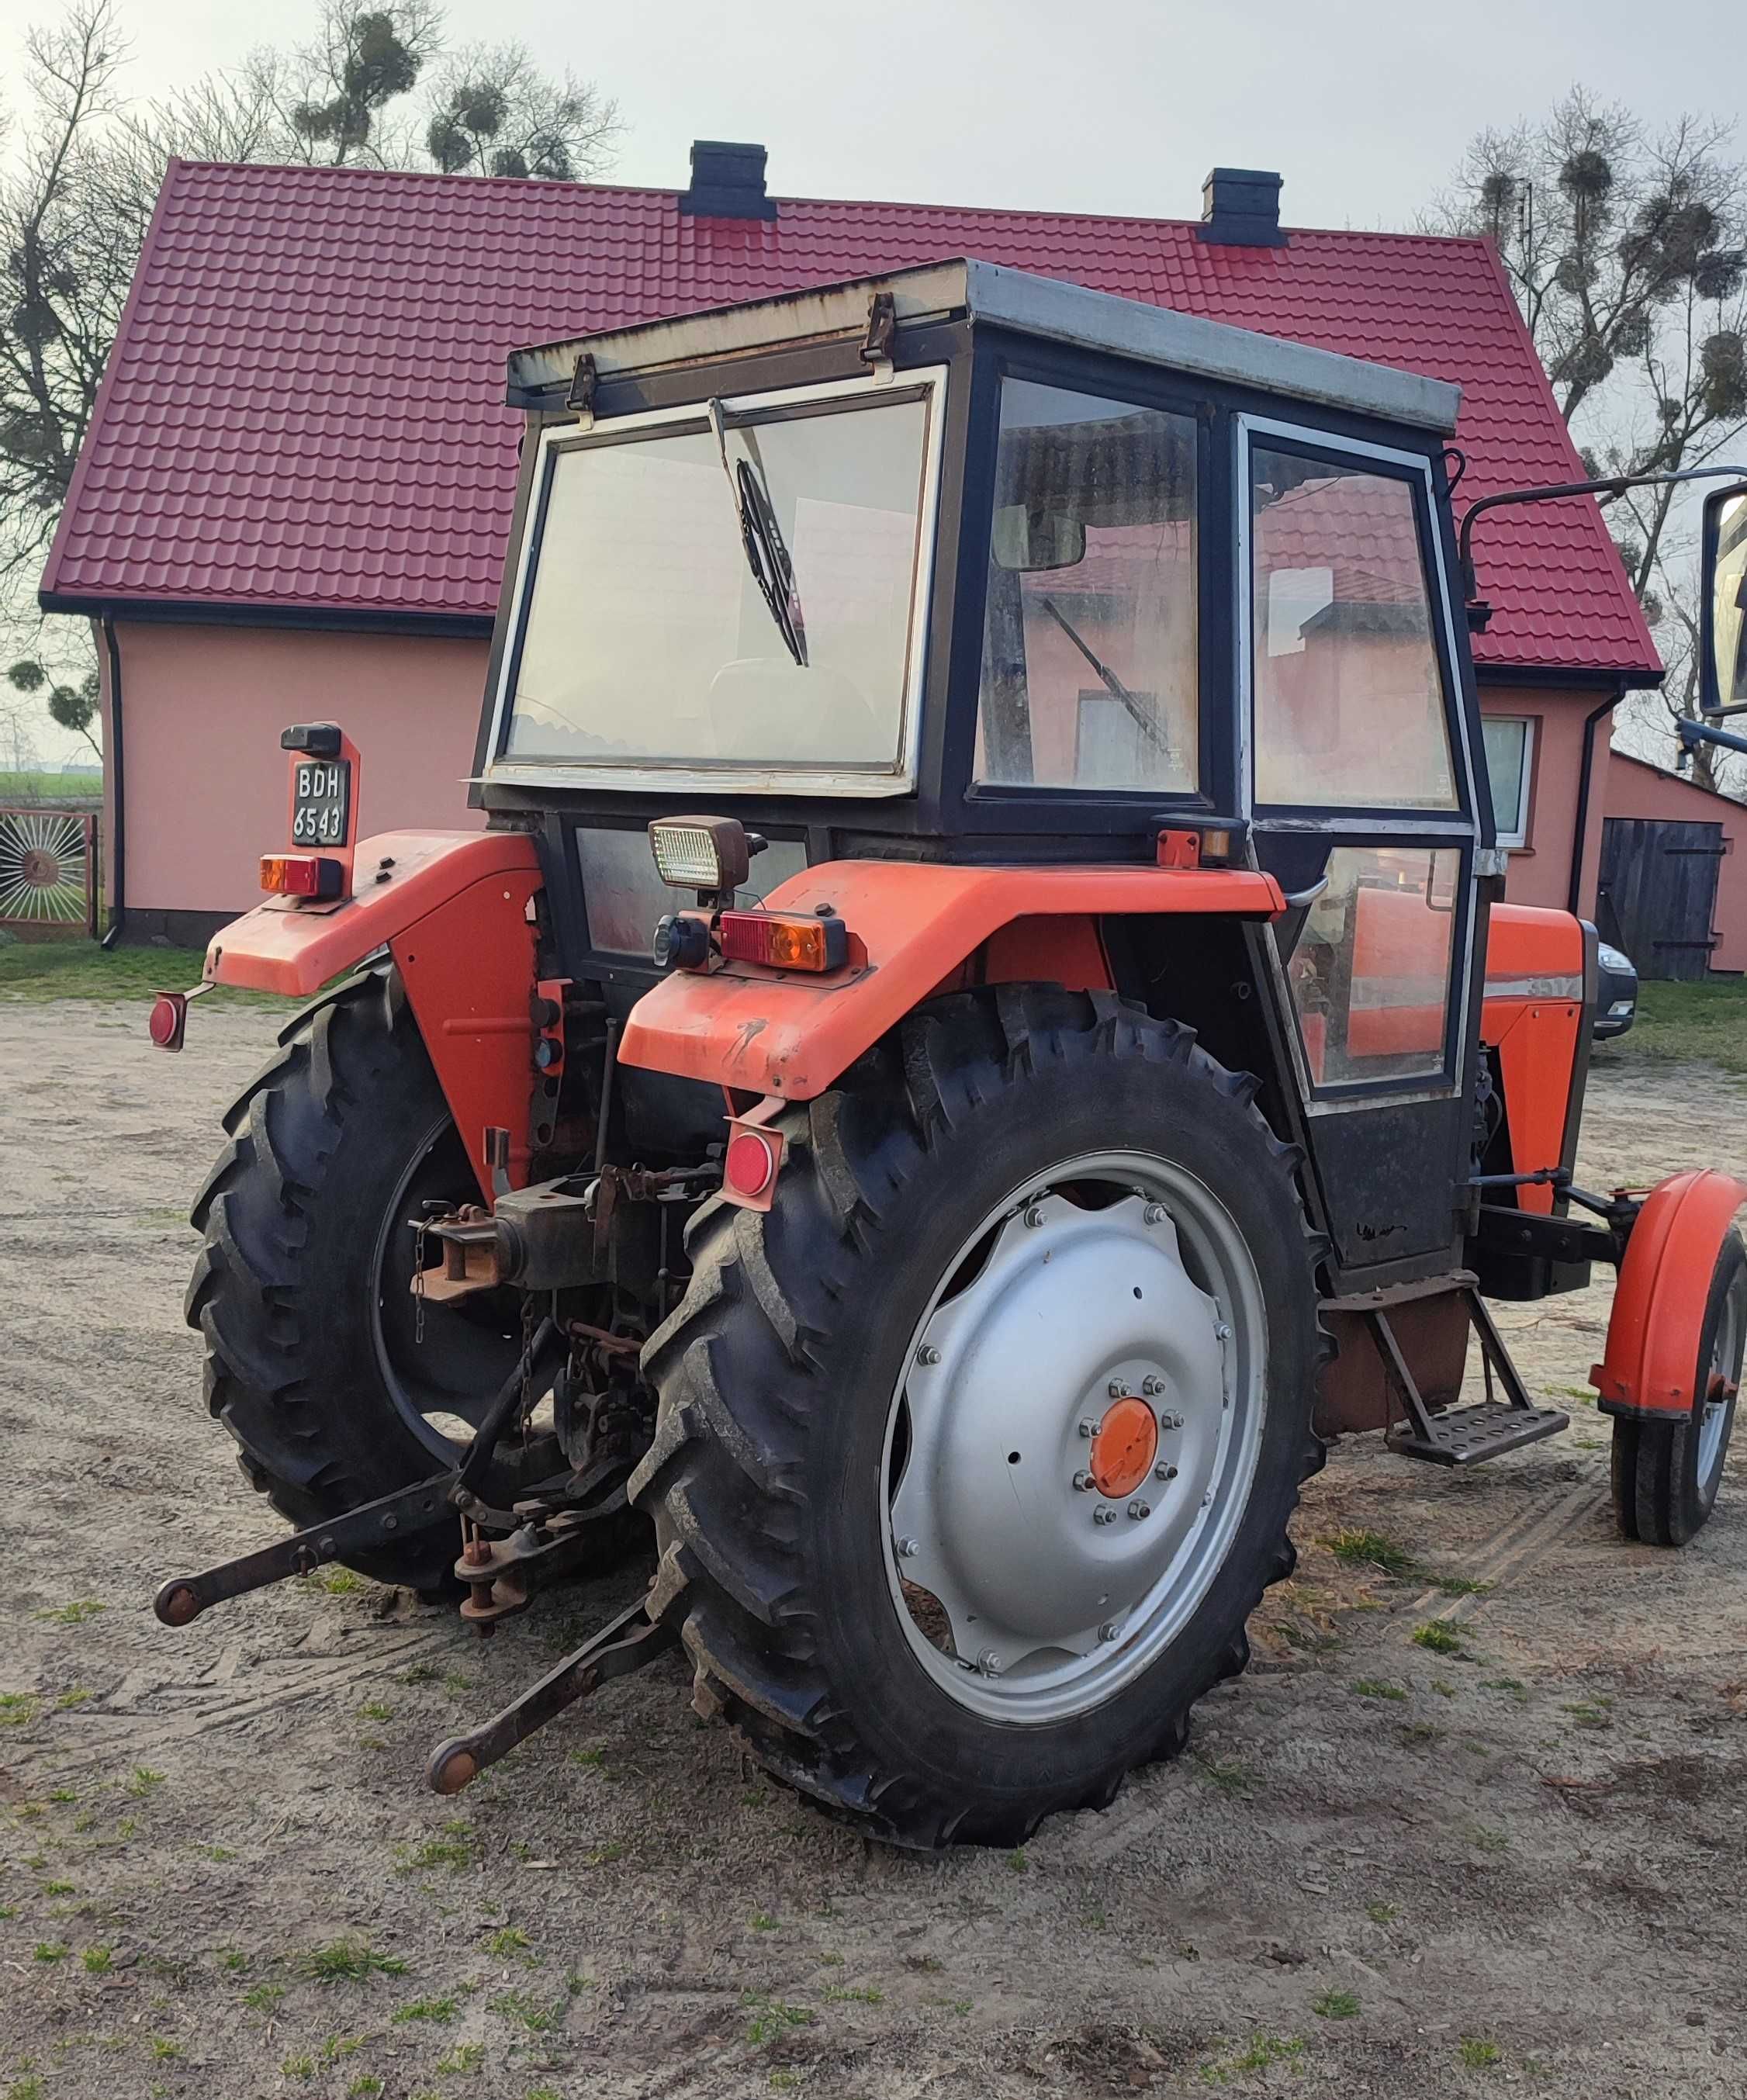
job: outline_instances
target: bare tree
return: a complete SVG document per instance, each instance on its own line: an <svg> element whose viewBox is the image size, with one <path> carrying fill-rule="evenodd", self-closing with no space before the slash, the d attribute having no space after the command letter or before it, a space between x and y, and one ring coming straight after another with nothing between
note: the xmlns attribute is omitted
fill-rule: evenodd
<svg viewBox="0 0 1747 2100"><path fill-rule="evenodd" d="M1747 170L1728 157L1731 126L1689 115L1653 132L1622 106L1600 103L1578 86L1541 121L1479 133L1430 221L1445 230L1487 233L1495 245L1564 415L1597 472L1649 472L1702 464L1736 437L1747 415ZM1652 584L1674 494L1663 488L1629 505L1630 524L1617 536L1630 579L1649 614L1660 611Z"/></svg>
<svg viewBox="0 0 1747 2100"><path fill-rule="evenodd" d="M34 110L15 164L0 180L0 567L10 571L33 562L49 537L88 424L150 210L147 199L118 212L101 168L101 127L117 111L114 82L126 53L111 0L77 0L59 25L29 34L25 79Z"/></svg>
<svg viewBox="0 0 1747 2100"><path fill-rule="evenodd" d="M431 160L444 172L575 181L610 165L614 143L621 128L616 104L567 71L558 80L542 73L526 46L514 42L495 46L475 46L460 50L447 60L434 82L424 143Z"/></svg>

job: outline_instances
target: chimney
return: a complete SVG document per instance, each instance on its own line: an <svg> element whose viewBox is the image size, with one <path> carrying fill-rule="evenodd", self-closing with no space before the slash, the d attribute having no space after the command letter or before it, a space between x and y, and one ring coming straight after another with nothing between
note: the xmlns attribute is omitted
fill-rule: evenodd
<svg viewBox="0 0 1747 2100"><path fill-rule="evenodd" d="M1280 174L1273 171L1215 167L1204 180L1202 221L1197 236L1202 240L1219 245L1275 247L1287 245L1288 236L1279 226Z"/></svg>
<svg viewBox="0 0 1747 2100"><path fill-rule="evenodd" d="M765 195L766 148L761 144L696 140L690 148L690 185L677 201L681 215L748 220L774 220L778 215L777 204Z"/></svg>

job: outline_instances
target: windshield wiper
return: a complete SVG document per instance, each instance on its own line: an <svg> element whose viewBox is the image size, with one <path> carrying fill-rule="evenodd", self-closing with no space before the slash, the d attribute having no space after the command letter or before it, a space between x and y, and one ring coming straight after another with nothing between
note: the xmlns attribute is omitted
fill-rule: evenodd
<svg viewBox="0 0 1747 2100"><path fill-rule="evenodd" d="M1093 651L1051 597L1042 595L1038 601L1044 611L1052 617L1091 666L1114 698L1122 702L1130 716L1163 755L1171 756L1171 746L1162 724L1136 695L1125 686L1112 669Z"/></svg>
<svg viewBox="0 0 1747 2100"><path fill-rule="evenodd" d="M708 404L708 416L733 495L748 566L780 635L797 667L807 667L808 659L804 620L791 557L783 537L766 481L748 436L748 456L732 463L729 457L721 401L712 397Z"/></svg>

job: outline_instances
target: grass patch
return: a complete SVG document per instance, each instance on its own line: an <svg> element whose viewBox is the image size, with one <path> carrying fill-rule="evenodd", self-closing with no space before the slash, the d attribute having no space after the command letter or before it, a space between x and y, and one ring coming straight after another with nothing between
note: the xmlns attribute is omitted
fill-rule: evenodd
<svg viewBox="0 0 1747 2100"><path fill-rule="evenodd" d="M74 1710L87 1702L94 1695L90 1689L82 1687L74 1687L58 1696L55 1702L56 1710L63 1711Z"/></svg>
<svg viewBox="0 0 1747 2100"><path fill-rule="evenodd" d="M1029 1861L1025 1850L1022 1846L1015 1849L1008 1854L1006 1863L1008 1871L1015 1874L1022 1874L1028 1871Z"/></svg>
<svg viewBox="0 0 1747 2100"><path fill-rule="evenodd" d="M40 1701L38 1695L27 1692L0 1692L0 1725L24 1726L33 1721L39 1710Z"/></svg>
<svg viewBox="0 0 1747 2100"><path fill-rule="evenodd" d="M125 1784L122 1790L135 1799L146 1799L167 1779L165 1774L142 1765L135 1767Z"/></svg>
<svg viewBox="0 0 1747 2100"><path fill-rule="evenodd" d="M439 2075L455 2075L475 2076L483 2066L486 2052L484 2044L475 2041L461 2044L439 2061L435 2067Z"/></svg>
<svg viewBox="0 0 1747 2100"><path fill-rule="evenodd" d="M243 1994L242 2003L247 2010L269 2014L273 2014L286 1996L285 1987L262 1982L254 1986Z"/></svg>
<svg viewBox="0 0 1747 2100"><path fill-rule="evenodd" d="M148 1001L156 991L167 986L182 988L199 977L201 964L200 951L121 946L105 952L95 942L82 939L61 942L20 942L0 946L0 1001L46 1003L61 999ZM291 1002L277 995L223 986L205 996L209 1002L251 1006L271 1005L290 1010Z"/></svg>
<svg viewBox="0 0 1747 2100"><path fill-rule="evenodd" d="M281 2072L286 2077L306 2080L314 2076L316 2067L314 2058L308 2055L288 2055L282 2062Z"/></svg>
<svg viewBox="0 0 1747 2100"><path fill-rule="evenodd" d="M299 1586L308 1591L341 1596L360 1593L369 1586L365 1578L350 1568L337 1564L315 1570L298 1578Z"/></svg>
<svg viewBox="0 0 1747 2100"><path fill-rule="evenodd" d="M874 2005L884 2003L884 1993L876 1986L854 1987L827 1987L824 1994L829 2002L850 2002Z"/></svg>
<svg viewBox="0 0 1747 2100"><path fill-rule="evenodd" d="M1282 2062L1295 2063L1304 2056L1307 2043L1300 2037L1278 2037L1260 2033L1253 2036L1246 2048L1229 2062L1232 2071L1241 2073L1264 2069Z"/></svg>
<svg viewBox="0 0 1747 2100"><path fill-rule="evenodd" d="M378 1700L370 1700L362 1703L357 1710L358 1718L373 1722L386 1722L392 1718L392 1710L386 1703Z"/></svg>
<svg viewBox="0 0 1747 2100"><path fill-rule="evenodd" d="M346 2089L347 2100L376 2100L385 2093L385 2082L382 2078L368 2073L361 2073L354 2078Z"/></svg>
<svg viewBox="0 0 1747 2100"><path fill-rule="evenodd" d="M524 1931L514 1926L501 1929L489 1935L484 1943L486 1951L494 1957L505 1959L523 1953L531 1948L532 1943Z"/></svg>
<svg viewBox="0 0 1747 2100"><path fill-rule="evenodd" d="M107 1604L101 1600L86 1599L73 1600L62 1606L38 1612L36 1615L40 1621L73 1627L86 1623L107 1609Z"/></svg>
<svg viewBox="0 0 1747 2100"><path fill-rule="evenodd" d="M1480 1850L1493 1853L1499 1853L1509 1849L1510 1840L1507 1833L1502 1830L1491 1826L1476 1824L1471 1833L1472 1842Z"/></svg>
<svg viewBox="0 0 1747 2100"><path fill-rule="evenodd" d="M1370 1568L1399 1579L1405 1579L1420 1573L1420 1564L1412 1553L1381 1533L1363 1529L1344 1528L1322 1540L1339 1561L1349 1567Z"/></svg>
<svg viewBox="0 0 1747 2100"><path fill-rule="evenodd" d="M761 2047L792 2028L813 2024L816 2016L810 2008L783 2003L759 1992L743 1993L742 2004L749 2012L746 2037L749 2046Z"/></svg>
<svg viewBox="0 0 1747 2100"><path fill-rule="evenodd" d="M439 1834L426 1840L409 1852L403 1851L399 1869L404 1873L445 1866L457 1872L473 1865L477 1856L477 1845L471 1826L465 1820L453 1820L445 1823Z"/></svg>
<svg viewBox="0 0 1747 2100"><path fill-rule="evenodd" d="M181 2056L183 2053L183 2044L168 2037L152 2036L148 2038L152 2054L155 2060L167 2061Z"/></svg>
<svg viewBox="0 0 1747 2100"><path fill-rule="evenodd" d="M1366 1917L1374 1923L1385 1925L1393 1921L1398 1914L1398 1906L1386 1901L1373 1901L1365 1906Z"/></svg>
<svg viewBox="0 0 1747 2100"><path fill-rule="evenodd" d="M342 1981L364 1981L374 1973L397 1976L407 1974L408 1964L401 1958L382 1953L365 1942L344 1936L312 1949L304 1959L304 1971L312 1980L325 1983Z"/></svg>
<svg viewBox="0 0 1747 2100"><path fill-rule="evenodd" d="M458 2001L453 1995L416 2000L396 2008L390 2016L392 2024L404 2024L416 2023L449 2023L457 2017Z"/></svg>
<svg viewBox="0 0 1747 2100"><path fill-rule="evenodd" d="M1648 982L1640 983L1635 1026L1615 1043L1595 1045L1596 1060L1607 1064L1664 1061L1704 1061L1733 1074L1747 1074L1747 980L1697 983Z"/></svg>
<svg viewBox="0 0 1747 2100"><path fill-rule="evenodd" d="M108 1944L97 1944L86 1948L82 1954L82 1965L87 1973L95 1975L103 1975L110 1973L112 1962L112 1949Z"/></svg>
<svg viewBox="0 0 1747 2100"><path fill-rule="evenodd" d="M1445 1595L1454 1598L1487 1594L1494 1586L1491 1582L1463 1577L1432 1575L1430 1578L1432 1586Z"/></svg>
<svg viewBox="0 0 1747 2100"><path fill-rule="evenodd" d="M1405 1701L1409 1695L1404 1689L1383 1680L1365 1679L1356 1681L1352 1687L1354 1695L1367 1699L1399 1701Z"/></svg>
<svg viewBox="0 0 1747 2100"><path fill-rule="evenodd" d="M553 2005L528 1992L505 1992L487 2001L487 2009L501 2017L517 2021L533 2034L548 2032L557 2023L565 2005L562 2000Z"/></svg>
<svg viewBox="0 0 1747 2100"><path fill-rule="evenodd" d="M1468 2068L1485 2068L1497 2065L1502 2060L1502 2052L1498 2045L1483 2037L1467 2036L1462 2039L1458 2049L1458 2057L1462 2064Z"/></svg>
<svg viewBox="0 0 1747 2100"><path fill-rule="evenodd" d="M64 1959L70 1949L64 1942L53 1941L39 1941L34 1944L33 1957L38 1963L52 1964Z"/></svg>
<svg viewBox="0 0 1747 2100"><path fill-rule="evenodd" d="M1312 2001L1312 2010L1317 2017L1330 2020L1343 2020L1357 2017L1361 2011L1361 2002L1357 1994L1345 1989L1331 1989L1323 1992Z"/></svg>
<svg viewBox="0 0 1747 2100"><path fill-rule="evenodd" d="M1203 1775L1218 1790L1229 1797L1240 1798L1246 1795L1255 1777L1249 1767L1239 1761L1199 1758L1198 1762Z"/></svg>
<svg viewBox="0 0 1747 2100"><path fill-rule="evenodd" d="M749 1921L751 1929L756 1932L766 1933L778 1929L779 1921L774 1915L767 1912L761 1910L753 1913Z"/></svg>
<svg viewBox="0 0 1747 2100"><path fill-rule="evenodd" d="M1460 1636L1448 1626L1436 1621L1428 1621L1416 1626L1411 1636L1414 1643L1434 1653L1448 1656L1458 1656L1463 1652L1463 1644Z"/></svg>

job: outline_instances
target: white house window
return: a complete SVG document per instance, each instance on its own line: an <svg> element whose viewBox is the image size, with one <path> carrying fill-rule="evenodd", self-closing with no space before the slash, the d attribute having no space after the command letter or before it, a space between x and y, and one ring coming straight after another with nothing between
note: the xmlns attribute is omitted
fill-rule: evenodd
<svg viewBox="0 0 1747 2100"><path fill-rule="evenodd" d="M1482 722L1484 743L1490 783L1497 840L1502 848L1523 848L1527 843L1533 761L1534 718L1485 716Z"/></svg>

